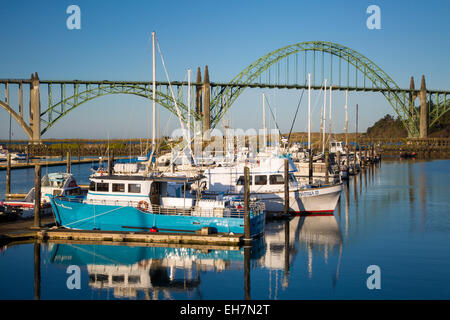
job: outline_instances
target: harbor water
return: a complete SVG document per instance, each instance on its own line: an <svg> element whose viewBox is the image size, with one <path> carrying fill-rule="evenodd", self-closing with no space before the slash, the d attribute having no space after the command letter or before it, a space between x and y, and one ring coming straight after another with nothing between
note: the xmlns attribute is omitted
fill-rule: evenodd
<svg viewBox="0 0 450 320"><path fill-rule="evenodd" d="M2 246L0 256L0 299L176 299L261 299L265 300L342 299L450 299L450 212L448 208L450 189L450 160L411 160L383 159L382 163L369 167L358 176L352 176L344 188L334 215L301 217L267 222L265 235L250 247L219 247L143 245L133 246L61 242L10 244ZM12 170L12 193L26 193L33 185L34 169ZM91 164L72 164L72 171L79 184L88 184ZM5 199L5 171L0 171L0 198ZM65 171L65 167L43 167L42 173ZM40 272L37 284L35 275L36 267ZM41 255L36 266L36 251Z"/></svg>

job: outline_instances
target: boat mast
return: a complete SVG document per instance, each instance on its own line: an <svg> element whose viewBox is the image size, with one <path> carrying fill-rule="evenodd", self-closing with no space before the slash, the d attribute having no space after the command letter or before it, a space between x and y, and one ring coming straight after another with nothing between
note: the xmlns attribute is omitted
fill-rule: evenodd
<svg viewBox="0 0 450 320"><path fill-rule="evenodd" d="M263 92L262 97L262 108L263 126L263 151L265 152L267 144L267 140L266 123L265 106L265 95Z"/></svg>
<svg viewBox="0 0 450 320"><path fill-rule="evenodd" d="M345 139L346 147L348 147L348 90L346 90L345 103Z"/></svg>
<svg viewBox="0 0 450 320"><path fill-rule="evenodd" d="M324 95L323 114L323 119L322 123L323 123L322 129L323 133L322 138L322 152L324 155L325 151L325 143L326 125L326 102L327 84L327 79L325 79L324 82Z"/></svg>
<svg viewBox="0 0 450 320"><path fill-rule="evenodd" d="M188 106L187 127L188 144L190 147L191 142L191 138L190 127L191 122L190 117L191 117L190 113L191 103L191 70L189 67L188 72L188 93L187 102Z"/></svg>
<svg viewBox="0 0 450 320"><path fill-rule="evenodd" d="M312 74L308 73L308 150L311 150L311 113L310 115L311 109L310 111L311 107L311 80L310 82L311 75Z"/></svg>
<svg viewBox="0 0 450 320"><path fill-rule="evenodd" d="M152 129L152 146L153 152L151 153L154 153L156 149L156 124L155 126L156 120L156 68L155 41L155 32L152 32L153 52L153 56L152 60L153 64L153 82L152 86L153 91L152 96L153 94L153 105L152 114L153 118Z"/></svg>
<svg viewBox="0 0 450 320"><path fill-rule="evenodd" d="M332 129L332 85L330 85L330 89L329 112L329 140L331 139Z"/></svg>

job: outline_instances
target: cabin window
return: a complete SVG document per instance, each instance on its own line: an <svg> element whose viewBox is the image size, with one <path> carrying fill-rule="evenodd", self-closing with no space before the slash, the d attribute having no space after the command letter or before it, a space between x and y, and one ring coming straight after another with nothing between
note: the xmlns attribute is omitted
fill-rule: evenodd
<svg viewBox="0 0 450 320"><path fill-rule="evenodd" d="M240 176L238 180L237 181L237 185L242 185L243 187L244 183L244 176ZM252 184L252 177L250 174L249 179L250 180L249 183L251 186Z"/></svg>
<svg viewBox="0 0 450 320"><path fill-rule="evenodd" d="M131 193L141 193L141 184L128 184L128 192Z"/></svg>
<svg viewBox="0 0 450 320"><path fill-rule="evenodd" d="M95 191L95 182L94 181L90 181L89 190L91 191Z"/></svg>
<svg viewBox="0 0 450 320"><path fill-rule="evenodd" d="M96 191L107 192L109 192L109 183L96 183Z"/></svg>
<svg viewBox="0 0 450 320"><path fill-rule="evenodd" d="M267 183L267 176L265 175L255 175L255 185L266 185Z"/></svg>
<svg viewBox="0 0 450 320"><path fill-rule="evenodd" d="M125 192L125 185L122 183L113 183L112 186L112 192Z"/></svg>
<svg viewBox="0 0 450 320"><path fill-rule="evenodd" d="M337 146L336 145L336 143L332 142L331 145L333 147Z"/></svg>
<svg viewBox="0 0 450 320"><path fill-rule="evenodd" d="M284 180L283 175L279 174L275 175L270 175L270 183L271 185L284 184Z"/></svg>
<svg viewBox="0 0 450 320"><path fill-rule="evenodd" d="M71 196L75 196L82 195L82 193L81 188L77 187L79 188L70 189L65 192L65 194Z"/></svg>

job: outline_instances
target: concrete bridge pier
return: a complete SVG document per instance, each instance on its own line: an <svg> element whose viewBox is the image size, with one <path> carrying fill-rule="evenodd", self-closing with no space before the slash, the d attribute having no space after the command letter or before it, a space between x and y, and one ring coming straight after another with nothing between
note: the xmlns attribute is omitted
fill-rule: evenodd
<svg viewBox="0 0 450 320"><path fill-rule="evenodd" d="M197 74L196 83L197 83L196 88L195 106L195 110L197 115L197 117L201 117L202 113L203 113L202 104L202 87L201 82L202 82L200 66L197 70ZM201 120L197 118L196 120Z"/></svg>
<svg viewBox="0 0 450 320"><path fill-rule="evenodd" d="M40 116L40 97L39 82L39 78L37 72L31 75L30 92L30 125L32 132L32 142L36 144L36 143L40 143L41 139Z"/></svg>
<svg viewBox="0 0 450 320"><path fill-rule="evenodd" d="M420 138L427 138L428 134L428 111L426 98L427 94L425 80L424 74L423 76L422 74L421 87L419 94L420 102L421 102L420 107Z"/></svg>
<svg viewBox="0 0 450 320"><path fill-rule="evenodd" d="M210 128L210 104L211 88L210 84L208 66L205 66L204 78L203 91L203 133L207 132Z"/></svg>

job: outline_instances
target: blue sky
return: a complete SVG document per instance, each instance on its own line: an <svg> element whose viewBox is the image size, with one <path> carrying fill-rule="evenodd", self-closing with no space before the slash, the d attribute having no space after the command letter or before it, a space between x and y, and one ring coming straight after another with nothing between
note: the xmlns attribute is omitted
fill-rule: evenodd
<svg viewBox="0 0 450 320"><path fill-rule="evenodd" d="M32 72L38 72L40 79L127 80L151 80L151 32L156 31L171 80L185 80L188 67L193 70L193 77L198 66L208 65L212 82L227 82L258 58L276 49L299 42L318 40L335 42L356 50L375 62L401 87L409 87L409 78L414 75L418 88L422 74L426 77L427 87L434 89L450 89L448 54L450 33L447 20L450 5L449 1L283 1L100 1L19 1L1 0L0 5L0 37L2 45L0 52L0 78L29 78ZM44 138L116 138L147 137L150 131L151 101L130 95L111 95L88 102L71 112L48 131ZM354 123L354 105L359 104L359 130L363 131L386 113L394 114L393 110L381 94L349 93L350 123ZM233 126L239 128L259 128L261 124L261 90L246 90L230 109L229 118ZM266 90L270 105L275 108L280 128L285 132L289 130L301 91ZM333 98L333 118L335 131L343 131L344 93L334 93ZM81 30L68 30L66 26L66 7L76 3L81 9ZM367 7L373 3L381 8L381 30L370 30L366 27ZM161 134L170 134L179 122L166 111L162 109L160 119ZM0 138L9 138L9 114L1 108L0 113ZM294 130L303 132L306 128L306 100L304 98ZM314 129L318 129L320 99L315 92L311 102L319 101L314 111ZM13 138L25 138L24 133L13 120ZM157 80L166 80L158 57ZM0 99L4 98L4 87L0 85ZM16 97L11 97L13 106Z"/></svg>

